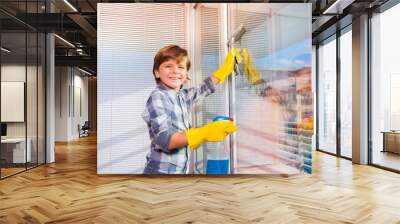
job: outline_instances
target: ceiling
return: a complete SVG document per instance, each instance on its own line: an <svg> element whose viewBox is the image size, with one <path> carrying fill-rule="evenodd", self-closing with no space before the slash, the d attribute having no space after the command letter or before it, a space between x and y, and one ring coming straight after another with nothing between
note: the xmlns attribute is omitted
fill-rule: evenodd
<svg viewBox="0 0 400 224"><path fill-rule="evenodd" d="M142 1L124 0L120 1L110 0L47 0L47 10L46 7L46 0L23 1L19 0L1 0L0 5L0 12L1 32L8 33L6 38L11 38L15 35L15 40L19 40L18 33L26 28L30 28L31 31L37 30L41 32L55 32L59 37L55 38L56 50L56 65L64 65L84 67L95 72L97 65L96 51L97 21L97 13L96 11L97 3L116 2L173 2L171 1ZM371 10L385 3L388 0L281 0L271 0L269 1L231 1L234 2L258 2L281 3L312 3L312 29L313 43L315 44L335 33L337 28L344 27L351 24L352 18L368 10ZM54 13L47 13L51 9Z"/></svg>

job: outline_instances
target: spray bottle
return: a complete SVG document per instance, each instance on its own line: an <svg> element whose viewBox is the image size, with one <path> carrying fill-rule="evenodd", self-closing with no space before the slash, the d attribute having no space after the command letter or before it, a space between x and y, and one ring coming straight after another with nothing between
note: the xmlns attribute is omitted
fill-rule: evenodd
<svg viewBox="0 0 400 224"><path fill-rule="evenodd" d="M217 142L216 143L216 149L212 151L207 154L207 169L206 173L209 174L229 174L229 164L230 154L228 145L228 141L223 140L225 141ZM230 121L233 122L233 118L228 117L224 116L218 116L213 119L213 122L224 120Z"/></svg>

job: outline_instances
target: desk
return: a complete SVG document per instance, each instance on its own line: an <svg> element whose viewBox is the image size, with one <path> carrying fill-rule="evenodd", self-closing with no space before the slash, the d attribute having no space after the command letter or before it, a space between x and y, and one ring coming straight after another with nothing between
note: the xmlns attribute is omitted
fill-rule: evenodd
<svg viewBox="0 0 400 224"><path fill-rule="evenodd" d="M384 132L380 132L383 133L383 151L381 152L390 152L398 154L400 154L400 133L399 131L393 132L395 131L388 131Z"/></svg>
<svg viewBox="0 0 400 224"><path fill-rule="evenodd" d="M31 145L32 143L30 138L27 139L28 144L27 145L27 149L25 154L25 138L7 138L5 139L1 139L2 149L0 150L2 150L1 154L3 158L5 158L6 162L13 163L20 163L31 162ZM27 159L27 161L24 160ZM12 158L11 156L12 153Z"/></svg>

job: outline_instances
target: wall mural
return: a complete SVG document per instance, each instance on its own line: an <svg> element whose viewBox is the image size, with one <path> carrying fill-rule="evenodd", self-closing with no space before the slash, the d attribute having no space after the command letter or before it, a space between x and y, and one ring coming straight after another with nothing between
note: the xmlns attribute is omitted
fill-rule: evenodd
<svg viewBox="0 0 400 224"><path fill-rule="evenodd" d="M195 7L190 4L169 4L170 10L178 10L172 24L172 30L163 29L172 22L161 19L167 12L152 9L162 8L159 4L99 4L99 49L104 48L98 52L99 61L107 60L107 52L115 48L112 37L108 38L106 30L113 30L115 36L127 36L125 45L118 44L119 52L130 52L148 46L147 50L135 51L135 61L149 60L144 65L137 65L136 70L142 70L143 80L141 86L132 78L116 81L117 77L111 82L117 82L120 88L130 88L129 96L139 101L127 101L130 105L113 112L112 116L124 116L127 121L135 119L130 128L136 130L136 136L119 135L118 141L113 141L113 123L109 121L111 102L120 100L110 95L106 96L104 91L117 88L104 80L110 76L114 66L118 72L125 68L113 58L113 62L105 66L99 66L98 83L99 132L98 159L98 173L175 174L283 174L312 173L313 104L313 96L311 81L311 4L238 3L232 4L200 4ZM160 116L159 103L165 107L165 99L151 98L156 101L147 112L138 113L148 107L151 92L157 87L152 74L153 58L159 49L170 44L176 44L188 50L192 65L189 71L190 85L184 85L184 88L199 85L223 64L228 47L239 48L240 57L231 77L227 78L225 83L217 86L214 93L202 100L188 112L184 112L183 124L162 129L166 124L175 118L175 114L168 113ZM220 142L204 142L194 151L185 146L175 150L164 149L166 142L159 139L169 139L175 131L185 133L185 128L203 127L214 122L218 116L233 118L233 123L238 129ZM154 19L142 29L137 25L130 26L132 30L128 31L127 21L135 24L135 10L142 13L147 10ZM120 23L107 23L114 9L125 8L119 14ZM125 138L139 138L130 147L140 148L140 153L129 153L129 143L124 146ZM195 33L193 38L189 38L188 23L194 26ZM151 36L165 32L165 36L158 39ZM110 127L101 133L102 124ZM125 65L127 73L133 66ZM224 34L225 28L229 30L228 34ZM159 29L156 33L150 31ZM172 93L179 94L181 90ZM140 42L146 43L140 46Z"/></svg>

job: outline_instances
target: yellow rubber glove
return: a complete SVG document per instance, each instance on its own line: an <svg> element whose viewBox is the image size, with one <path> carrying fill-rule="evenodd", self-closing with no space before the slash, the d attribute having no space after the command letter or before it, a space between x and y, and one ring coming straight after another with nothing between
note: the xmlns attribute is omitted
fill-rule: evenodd
<svg viewBox="0 0 400 224"><path fill-rule="evenodd" d="M227 76L231 74L233 72L235 64L237 61L237 63L241 63L240 50L237 48L231 48L226 57L225 60L224 64L215 71L213 75L220 80L220 83L224 83L225 80ZM236 62L235 63L235 58L236 60Z"/></svg>
<svg viewBox="0 0 400 224"><path fill-rule="evenodd" d="M217 121L207 124L202 127L198 128L191 128L186 130L185 133L188 141L188 145L190 149L194 150L198 148L204 141L210 141L212 142L223 141L226 136L231 133L232 133L237 130L237 128L233 123L233 122L226 120L220 120L222 121Z"/></svg>
<svg viewBox="0 0 400 224"><path fill-rule="evenodd" d="M251 85L258 84L259 82L263 82L259 72L258 71L251 63L251 60L246 48L244 48L243 47L242 52L244 63L244 71L248 76L249 81Z"/></svg>
<svg viewBox="0 0 400 224"><path fill-rule="evenodd" d="M303 119L303 121L299 124L299 128L309 130L313 130L314 123L313 123L314 121L312 115L311 117Z"/></svg>

